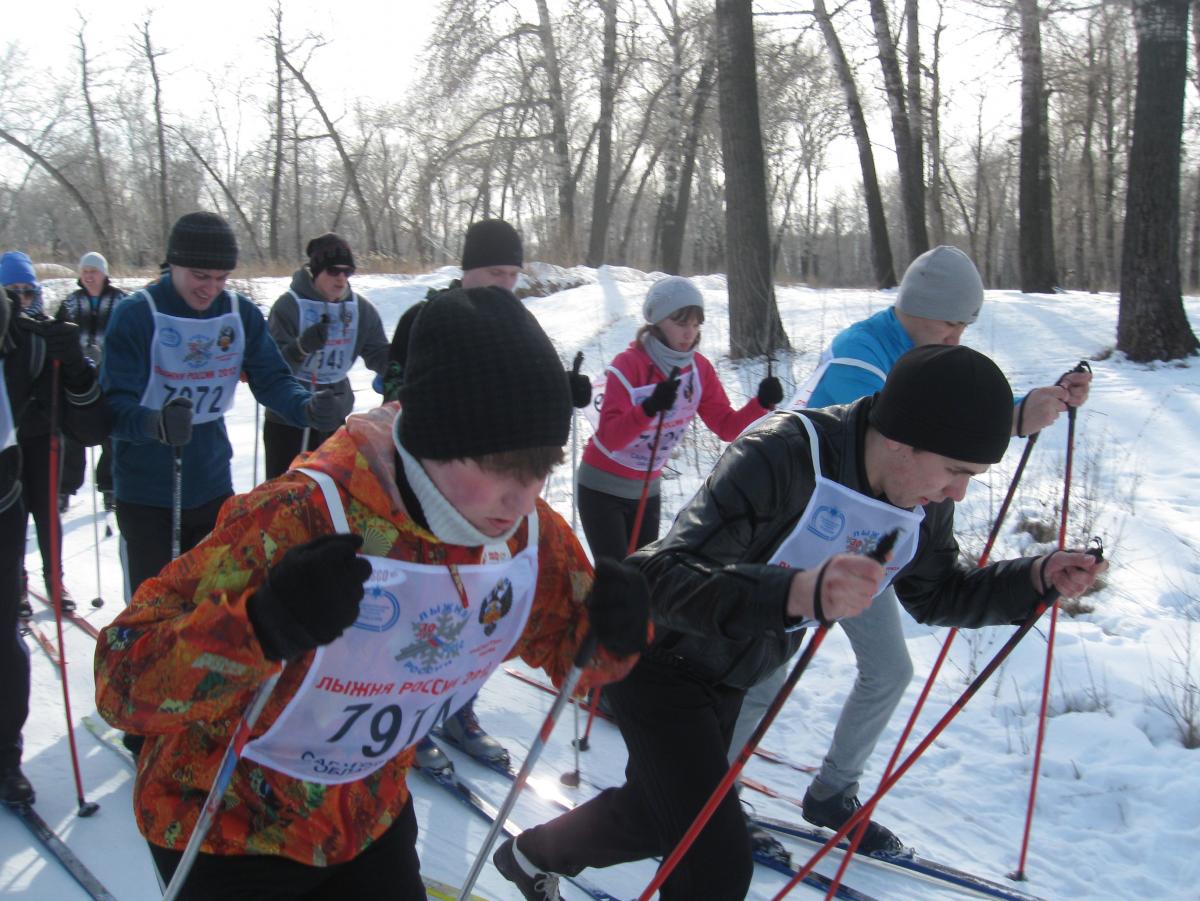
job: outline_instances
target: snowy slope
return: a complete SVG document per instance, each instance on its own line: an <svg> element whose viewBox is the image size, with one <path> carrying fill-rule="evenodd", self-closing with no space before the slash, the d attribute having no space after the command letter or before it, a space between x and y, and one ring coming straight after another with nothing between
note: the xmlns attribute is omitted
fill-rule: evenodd
<svg viewBox="0 0 1200 901"><path fill-rule="evenodd" d="M1096 362L1091 403L1078 416L1071 535L1102 535L1114 567L1105 590L1088 599L1095 612L1059 620L1048 728L1024 890L1049 898L1197 898L1200 881L1200 752L1184 750L1171 720L1151 703L1171 680L1179 681L1189 618L1194 646L1190 679L1200 681L1200 541L1192 536L1200 494L1200 472L1194 456L1200 424L1200 376L1195 364L1134 365L1115 357ZM923 854L1001 881L1016 865L1024 822L1046 647L1043 622L880 806L877 816ZM119 899L158 898L148 853L132 822L130 772L82 728L75 728L87 798L102 804L96 817L78 820L58 672L32 640L33 708L26 729L25 771L37 787L40 811ZM1113 343L1118 300L1112 295L1067 294L1050 297L993 292L965 342L995 357L1018 391L1053 381L1080 359L1103 356ZM527 303L556 342L565 363L581 349L592 377L634 336L649 276L639 272L575 270L586 285ZM818 763L855 670L848 644L834 631L763 744L801 763ZM891 293L778 288L781 319L795 350L774 364L788 386L804 378L835 331L891 303ZM92 623L107 623L122 606L117 537L104 538L87 493L80 493L64 520L66 581ZM426 874L450 882L461 881L487 828L463 806L418 777L411 780L421 829L421 854ZM24 898L82 899L83 894L55 863L46 861L13 816L0 815L0 894ZM593 729L593 750L582 756L583 788L561 788L557 776L573 767L568 710L535 774L575 801L622 778L624 752L614 727L599 721ZM486 683L478 706L484 723L521 759L552 698L501 673ZM1033 454L1008 525L1027 517L1055 526L1063 476L1066 419L1044 433ZM915 734L921 737L1012 632L997 628L959 635ZM723 357L729 327L722 276L697 278L708 304L702 349L715 361L735 405L752 395L766 368L763 360L736 366ZM974 484L958 516L963 547L979 551L1024 444L1016 439L1006 461ZM664 522L690 497L719 454L721 443L700 427L676 451L663 488ZM875 785L946 634L906 620L908 644L918 674L874 758L865 784ZM357 275L354 285L378 304L388 333L405 308L458 273L449 269L418 277ZM64 625L73 714L93 714L92 640L70 623ZM924 882L855 863L847 883L883 899L953 897ZM254 484L255 406L244 389L227 421L235 447L235 486L242 491ZM651 864L586 874L616 896L635 897L651 878ZM802 773L754 759L747 773L792 797L801 797L808 781ZM548 483L548 500L571 522L570 466L563 466ZM497 804L508 787L503 779L464 762L460 770ZM1029 534L1008 528L993 558L1039 551ZM799 822L799 810L787 802L747 793L759 813ZM513 818L525 826L551 817L554 809L532 797L519 802ZM512 898L513 893L489 865L477 890L488 899ZM759 868L749 897L770 899L785 880ZM360 410L378 402L362 364L352 374ZM267 306L286 286L286 279L260 279L247 286ZM41 563L32 538L26 563L36 586ZM102 610L86 603L97 593L97 534ZM42 609L36 619L53 637L54 619ZM1200 323L1200 299L1187 299L1191 320Z"/></svg>

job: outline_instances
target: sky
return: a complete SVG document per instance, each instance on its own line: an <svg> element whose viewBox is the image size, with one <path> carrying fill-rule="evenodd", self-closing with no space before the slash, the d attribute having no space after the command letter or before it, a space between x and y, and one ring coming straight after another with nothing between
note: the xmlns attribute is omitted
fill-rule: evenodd
<svg viewBox="0 0 1200 901"><path fill-rule="evenodd" d="M1058 618L1049 718L1024 891L1043 898L1102 901L1114 898L1195 899L1200 879L1200 750L1186 750L1153 697L1169 678L1191 614L1193 647L1200 648L1200 543L1194 535L1200 490L1195 458L1200 439L1200 370L1195 362L1141 366L1111 355L1119 299L1110 293L1040 296L990 290L978 321L968 329L963 342L995 358L1018 392L1053 381L1083 357L1092 360L1096 380L1076 427L1071 530L1102 535L1112 568L1090 614ZM1045 618L880 805L875 816L922 854L1010 886L1023 830L1047 641ZM73 715L86 798L101 805L96 817L78 819L58 673L42 650L29 642L34 685L23 766L38 792L38 810L120 901L149 901L161 897L132 817L131 772L78 723L94 712L93 639L70 622L64 624ZM631 270L609 270L610 280L582 267L569 273L584 284L526 304L553 339L564 362L584 351L583 370L594 379L635 334L651 275ZM833 630L762 743L802 766L819 762L854 674L853 656L841 630ZM891 304L895 292L776 287L781 321L797 352L774 363L787 390L804 380L836 331ZM105 626L122 608L117 537L105 538L86 483L63 519L67 585L94 626ZM464 878L487 827L447 793L412 776L423 873L450 883ZM1045 429L1033 452L992 560L1047 550L1013 525L1023 519L1053 522L1062 487L1066 421ZM621 780L625 752L613 725L598 720L579 765L585 784L563 789L558 777L574 767L569 709L551 736L532 780L578 802ZM84 897L56 864L46 861L18 822L0 809L0 895L19 901L73 901ZM551 697L498 672L485 683L476 708L484 726L506 745L519 765L549 707ZM766 370L761 358L737 366L724 356L730 329L724 275L695 278L705 298L706 318L700 350L713 361L733 404L746 403ZM1012 633L1011 626L960 632L909 747L923 736ZM1026 442L1014 439L1003 462L973 481L955 516L962 545L979 549ZM662 483L663 529L710 471L723 445L701 425L674 452ZM947 633L902 617L916 675L867 768L864 785L873 789ZM353 284L377 306L387 334L406 308L460 273L453 267L416 277L359 274ZM858 862L845 877L848 885L887 901L938 901L963 896ZM257 410L244 384L226 420L235 451L233 484L240 492L254 485ZM588 879L620 898L634 898L650 880L651 864L587 871ZM788 797L802 797L809 777L754 758L746 773ZM569 524L572 520L570 462L552 472L545 497ZM508 782L457 756L457 769L498 805ZM791 802L745 792L758 814L799 823L799 812ZM515 807L514 820L526 828L556 812L528 794ZM783 877L758 867L748 899L766 901L785 884ZM370 373L359 363L351 374L358 411L376 405ZM476 890L489 901L512 898L514 893L489 864ZM236 283L268 303L286 289L287 278ZM28 540L26 566L33 575L41 570L36 542ZM51 612L35 602L39 627L54 636ZM1191 322L1200 324L1200 297L1184 300ZM60 297L71 282L51 279L47 296ZM1191 656L1193 686L1200 681L1200 651ZM546 266L537 276L548 283L560 273ZM86 603L97 592L107 600L99 610ZM820 897L800 888L790 898ZM805 847L788 844L800 861ZM582 896L565 885L568 901Z"/></svg>

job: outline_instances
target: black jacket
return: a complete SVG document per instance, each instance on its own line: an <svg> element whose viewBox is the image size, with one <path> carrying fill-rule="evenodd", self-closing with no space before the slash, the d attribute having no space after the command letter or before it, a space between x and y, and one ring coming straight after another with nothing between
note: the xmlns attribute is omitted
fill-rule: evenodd
<svg viewBox="0 0 1200 901"><path fill-rule="evenodd" d="M787 632L786 599L794 570L765 564L774 551L792 531L808 503L815 484L806 430L794 414L777 413L729 446L699 492L678 515L668 534L629 558L645 572L651 586L656 638L646 657L675 664L705 680L739 688L749 688L787 660L798 649L804 631ZM1029 574L1035 557L1004 561L970 572L961 565L953 531L954 503L949 500L926 506L916 555L892 582L901 601L918 622L968 628L1023 620L1036 601ZM820 437L822 475L869 496L861 455L871 397L849 405L806 411Z"/></svg>
<svg viewBox="0 0 1200 901"><path fill-rule="evenodd" d="M97 300L96 308L93 310L88 294L82 285L63 300L55 313L55 319L76 323L80 328L80 339L84 346L94 345L102 348L104 336L114 308L127 294L106 280L105 286Z"/></svg>

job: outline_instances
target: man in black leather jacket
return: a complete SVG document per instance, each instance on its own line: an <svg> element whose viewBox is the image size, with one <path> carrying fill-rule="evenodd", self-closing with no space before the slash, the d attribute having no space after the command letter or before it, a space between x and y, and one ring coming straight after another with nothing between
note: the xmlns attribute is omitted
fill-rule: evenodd
<svg viewBox="0 0 1200 901"><path fill-rule="evenodd" d="M969 479L1001 459L1009 440L1013 396L1003 375L992 361L968 347L939 345L915 348L898 361L880 393L845 406L774 415L732 444L666 536L633 556L651 583L656 639L625 681L605 688L629 752L626 784L520 836L518 861L534 872L575 874L581 869L670 854L726 772L728 742L746 689L787 660L799 647L805 626L861 613L890 581L907 610L920 622L969 628L1023 620L1051 584L1067 597L1083 593L1105 566L1085 554L1064 552L996 563L971 572L961 566L953 530L954 502L964 496ZM741 899L750 883L753 858L737 795L729 793L662 889L662 899ZM864 555L884 533L897 525L902 531L890 561L884 567Z"/></svg>

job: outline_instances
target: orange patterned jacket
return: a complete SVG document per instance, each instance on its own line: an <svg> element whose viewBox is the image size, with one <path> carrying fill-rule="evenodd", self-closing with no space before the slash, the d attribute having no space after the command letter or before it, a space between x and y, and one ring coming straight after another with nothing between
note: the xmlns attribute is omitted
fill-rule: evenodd
<svg viewBox="0 0 1200 901"><path fill-rule="evenodd" d="M333 531L321 490L304 474L288 473L226 503L210 536L140 587L131 605L102 632L95 657L96 709L111 725L148 738L140 757L134 793L135 813L140 831L153 844L179 850L186 845L231 734L255 687L280 666L264 657L247 614L247 601L285 550ZM248 760L240 761L202 851L214 854L273 854L316 866L345 862L363 851L390 826L409 798L405 777L414 755L410 747L363 780L329 786L298 780ZM352 530L364 537L363 553L425 563L478 564L481 549L443 544L406 515L396 487L391 425L400 406L392 403L355 417L303 462L330 475L338 485ZM561 685L588 624L583 604L594 575L580 544L563 519L539 499L538 581L530 617L513 653ZM287 667L254 729L254 737L268 730L302 682L314 655L311 651ZM581 681L582 688L623 678L635 658L613 659L600 650ZM522 525L508 544L514 554L525 545L528 528Z"/></svg>

